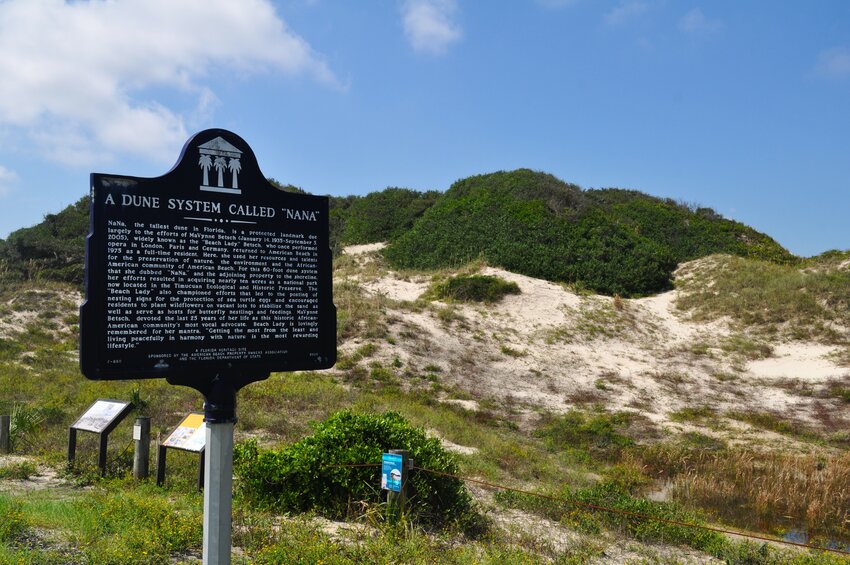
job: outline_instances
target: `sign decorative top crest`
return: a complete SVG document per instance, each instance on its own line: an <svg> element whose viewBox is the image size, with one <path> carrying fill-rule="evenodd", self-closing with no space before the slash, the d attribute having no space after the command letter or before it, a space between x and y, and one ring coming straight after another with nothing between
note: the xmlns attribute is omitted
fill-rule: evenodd
<svg viewBox="0 0 850 565"><path fill-rule="evenodd" d="M192 387L213 378L226 380L250 373L255 379L272 371L319 369L333 366L336 354L336 315L332 300L331 257L328 238L328 198L280 191L262 175L252 149L238 136L226 130L214 129L199 132L187 142L174 168L159 178L146 178L95 173L91 175L91 226L86 249L86 299L81 308L81 370L89 379L127 379L165 377Z"/></svg>
<svg viewBox="0 0 850 565"><path fill-rule="evenodd" d="M234 194L241 194L238 184L238 174L241 170L241 163L240 158L243 152L219 136L208 142L197 146L200 154L198 164L203 172L203 182L200 187L201 191L220 192ZM216 186L211 186L209 180L209 173L211 168L215 168L217 175L217 182ZM224 170L229 170L232 175L232 181L230 187L225 187Z"/></svg>

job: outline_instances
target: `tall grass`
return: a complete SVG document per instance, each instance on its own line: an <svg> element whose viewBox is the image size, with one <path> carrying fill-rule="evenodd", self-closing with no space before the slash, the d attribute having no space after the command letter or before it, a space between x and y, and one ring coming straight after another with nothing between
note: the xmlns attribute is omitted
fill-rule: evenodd
<svg viewBox="0 0 850 565"><path fill-rule="evenodd" d="M714 509L724 518L740 521L742 516L756 517L767 524L783 517L798 524L804 524L813 531L850 537L850 453L834 456L821 456L733 451L726 451L719 455L712 455L696 461L691 468L674 478L673 497L690 505Z"/></svg>
<svg viewBox="0 0 850 565"><path fill-rule="evenodd" d="M813 531L850 539L850 451L839 454L801 454L755 451L727 447L722 444L711 445L701 444L669 443L638 447L626 453L626 460L643 468L648 475L671 480L671 495L677 501L690 507L710 510L723 520L746 527L784 523L804 526Z"/></svg>

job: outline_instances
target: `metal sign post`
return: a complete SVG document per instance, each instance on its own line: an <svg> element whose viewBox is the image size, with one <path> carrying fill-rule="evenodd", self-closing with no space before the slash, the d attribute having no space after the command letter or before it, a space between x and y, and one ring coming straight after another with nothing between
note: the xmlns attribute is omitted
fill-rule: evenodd
<svg viewBox="0 0 850 565"><path fill-rule="evenodd" d="M208 565L230 565L232 512L233 432L236 419L235 415L236 389L223 384L219 386L213 386L207 395L205 403L206 445L203 538L203 564Z"/></svg>

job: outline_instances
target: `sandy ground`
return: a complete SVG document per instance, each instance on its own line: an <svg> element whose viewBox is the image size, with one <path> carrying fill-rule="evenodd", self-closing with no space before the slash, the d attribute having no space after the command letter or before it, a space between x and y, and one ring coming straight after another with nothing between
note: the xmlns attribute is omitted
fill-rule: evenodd
<svg viewBox="0 0 850 565"><path fill-rule="evenodd" d="M518 284L522 294L506 296L498 305L452 305L452 320L438 314L448 306L437 301L418 311L404 307L403 303L417 300L428 288L427 280L404 279L390 272L362 283L364 290L390 299L393 344L381 343L380 354L391 360L397 357L416 369L432 363L442 368L443 378L478 399L494 399L529 412L563 412L578 405L600 403L611 410L637 411L659 427L681 430L683 426L671 423L670 414L683 408L709 406L719 413L730 411L768 412L797 419L809 426L820 426L823 410L840 412L839 401L817 393L839 379L850 379L850 369L840 367L829 358L837 348L808 342L771 343L773 354L765 359L751 360L738 353L723 351L720 345L734 333L727 323L693 323L675 308L677 291L616 304L611 297L578 295L563 286L487 266L481 273L498 276ZM375 244L346 249L362 262L382 246ZM733 434L740 426L729 427Z"/></svg>

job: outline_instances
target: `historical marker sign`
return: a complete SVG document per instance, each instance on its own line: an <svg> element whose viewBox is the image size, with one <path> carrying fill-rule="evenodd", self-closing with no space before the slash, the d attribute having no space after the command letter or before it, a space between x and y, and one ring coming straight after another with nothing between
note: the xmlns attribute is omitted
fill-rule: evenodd
<svg viewBox="0 0 850 565"><path fill-rule="evenodd" d="M224 129L201 131L187 142L175 167L160 178L145 178L95 173L91 175L91 227L86 250L86 299L81 308L81 371L90 379L130 379L163 377L192 386L208 380L250 375L255 380L273 371L320 369L332 366L336 355L336 315L332 300L331 258L328 237L328 198L280 191L263 177L251 148L238 136Z"/></svg>

